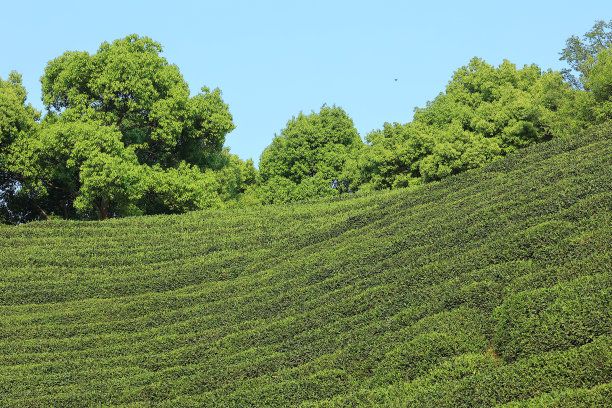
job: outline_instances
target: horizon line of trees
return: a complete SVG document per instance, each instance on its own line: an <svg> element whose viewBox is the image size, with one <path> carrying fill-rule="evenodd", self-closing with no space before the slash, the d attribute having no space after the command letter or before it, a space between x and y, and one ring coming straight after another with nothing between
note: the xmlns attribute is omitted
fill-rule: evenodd
<svg viewBox="0 0 612 408"><path fill-rule="evenodd" d="M533 64L519 69L506 59L497 68L476 57L455 72L444 91L423 108L416 108L411 123L387 123L361 139L351 119L341 107L323 105L319 112L294 116L261 155L258 172L251 160L243 161L224 148L225 136L234 129L233 119L219 89L202 88L193 98L178 68L161 57L162 46L149 38L133 35L101 45L96 53L68 52L49 62L41 79L45 116L26 103L26 93L19 74L12 72L6 81L0 78L0 222L11 224L56 217L68 219L103 219L133 215L172 213L223 206L280 203L353 192L409 187L436 180L477 167L529 145L579 131L612 119L612 22L599 21L582 38L570 37L560 55L571 67L560 72L542 70Z"/></svg>

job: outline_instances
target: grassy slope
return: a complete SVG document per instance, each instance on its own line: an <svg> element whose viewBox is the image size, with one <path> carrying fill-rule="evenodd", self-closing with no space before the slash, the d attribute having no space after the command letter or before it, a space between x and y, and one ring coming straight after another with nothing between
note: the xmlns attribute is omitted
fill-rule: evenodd
<svg viewBox="0 0 612 408"><path fill-rule="evenodd" d="M612 394L612 275L612 125L587 134L535 146L479 169L411 191L396 191L335 201L170 216L142 217L87 223L52 221L0 229L0 406L164 405L169 406L449 406L594 406L609 401Z"/></svg>

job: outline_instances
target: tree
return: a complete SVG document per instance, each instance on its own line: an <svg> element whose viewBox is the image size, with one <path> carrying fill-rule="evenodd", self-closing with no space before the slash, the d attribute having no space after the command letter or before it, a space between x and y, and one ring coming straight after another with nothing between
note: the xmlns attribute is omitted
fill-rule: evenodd
<svg viewBox="0 0 612 408"><path fill-rule="evenodd" d="M292 201L312 197L336 194L346 188L346 183L341 178L345 162L355 149L359 148L362 143L361 139L354 126L353 122L340 107L323 105L319 113L313 112L309 115L300 114L290 120L279 136L275 137L271 145L262 152L259 166L262 185L263 202ZM283 191L283 197L278 196L274 191ZM273 185L279 188L269 188Z"/></svg>
<svg viewBox="0 0 612 408"><path fill-rule="evenodd" d="M176 66L170 64L161 56L162 46L146 37L131 35L110 43L103 43L94 55L84 52L67 52L49 63L41 80L44 101L47 113L38 131L15 141L11 170L23 175L23 189L32 191L52 202L50 211L66 218L91 216L95 213L99 219L132 214L170 213L221 205L221 192L229 187L215 174L230 163L222 149L226 134L234 128L231 115L219 89L211 90L205 87L197 95L190 97L189 89Z"/></svg>
<svg viewBox="0 0 612 408"><path fill-rule="evenodd" d="M37 121L40 117L40 112L36 111L30 104L26 105L26 91L22 84L22 77L17 73L12 71L6 82L0 78L0 222L7 223L14 223L35 218L40 214L39 210L32 205L24 192L20 192L21 180L19 175L11 170L10 161L12 147L15 141L36 130Z"/></svg>
<svg viewBox="0 0 612 408"><path fill-rule="evenodd" d="M578 89L582 89L596 61L595 56L600 52L612 46L612 20L606 22L601 20L596 22L592 29L583 35L582 40L576 36L571 36L566 42L566 46L561 52L560 60L565 60L569 64L571 68L579 73L579 79L576 79L569 69L562 71L570 83Z"/></svg>
<svg viewBox="0 0 612 408"><path fill-rule="evenodd" d="M431 154L435 142L430 128L416 123L398 124L385 123L382 129L373 131L366 136L366 144L351 158L347 162L345 172L345 178L350 180L350 188L354 190L375 190L405 187L418 183L420 176L419 164L423 158Z"/></svg>
<svg viewBox="0 0 612 408"><path fill-rule="evenodd" d="M506 60L496 68L477 58L473 58L467 66L462 67L455 72L444 93L440 95L424 109L416 109L414 120L441 129L449 128L454 123L464 130L488 138L496 139L504 154L530 144L552 138L554 125L560 118L556 113L565 102L565 98L571 94L571 89L564 83L560 73L551 71L543 72L535 65L525 66L518 70L515 65Z"/></svg>
<svg viewBox="0 0 612 408"><path fill-rule="evenodd" d="M595 122L600 123L612 119L612 48L602 49L593 59L593 63L588 74L584 81L585 89L592 93L595 103L592 109L595 117Z"/></svg>
<svg viewBox="0 0 612 408"><path fill-rule="evenodd" d="M175 65L171 65L159 55L162 51L161 45L146 37L130 36L110 43L103 43L96 54L90 55L85 52L67 52L49 63L42 78L43 101L50 112L61 116L65 120L97 120L106 125L115 125L122 135L122 140L126 146L134 145L140 163L159 164L164 168L176 165L182 160L198 166L206 166L211 155L217 154L222 148L226 134L234 128L231 115L222 100L220 91L202 87L202 92L190 99L188 86Z"/></svg>
<svg viewBox="0 0 612 408"><path fill-rule="evenodd" d="M556 135L566 134L583 127L583 121L569 115L568 101L573 98L573 92L560 73L551 71L543 72L535 64L518 69L507 60L495 68L479 58L473 58L468 65L460 68L455 72L444 93L440 94L423 109L416 108L413 122L405 124L385 124L382 130L373 131L366 138L368 145L361 150L357 158L349 162L351 186L369 189L378 189L404 187L435 180L473 168L479 167L497 157L538 142L547 140Z"/></svg>
<svg viewBox="0 0 612 408"><path fill-rule="evenodd" d="M591 30L584 34L581 40L578 36L571 36L566 42L566 47L561 52L561 60L567 61L571 68L580 75L577 79L569 68L564 70L564 74L569 82L577 89L571 102L567 115L576 118L581 121L587 126L603 122L612 118L612 77L612 19L606 23L605 21L597 21Z"/></svg>

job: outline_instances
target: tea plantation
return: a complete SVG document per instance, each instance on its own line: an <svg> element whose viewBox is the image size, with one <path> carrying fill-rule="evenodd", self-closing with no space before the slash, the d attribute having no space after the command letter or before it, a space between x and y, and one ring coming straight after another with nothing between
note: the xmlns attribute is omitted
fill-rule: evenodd
<svg viewBox="0 0 612 408"><path fill-rule="evenodd" d="M185 215L123 218L99 222L52 221L0 227L0 407L88 406L327 407L375 406L456 407L489 406L511 407L552 406L581 407L606 406L612 399L612 126L606 125L579 136L557 139L521 151L481 168L413 189L288 205L189 213Z"/></svg>

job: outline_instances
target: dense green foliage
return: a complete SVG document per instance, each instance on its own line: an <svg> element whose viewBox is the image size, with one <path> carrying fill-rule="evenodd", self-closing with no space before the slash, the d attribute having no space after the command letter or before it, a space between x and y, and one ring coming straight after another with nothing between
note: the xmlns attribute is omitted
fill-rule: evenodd
<svg viewBox="0 0 612 408"><path fill-rule="evenodd" d="M221 151L226 134L234 128L228 108L221 99L219 89L212 91L204 87L200 93L190 98L188 86L175 65L170 65L161 55L162 46L148 38L132 35L110 43L103 43L95 55L90 55L86 52L68 52L49 62L41 79L44 102L48 110L68 122L82 119L97 121L102 125L115 126L125 146L133 146L140 162L165 168L178 164L182 161L203 167L209 165L208 155Z"/></svg>
<svg viewBox="0 0 612 408"><path fill-rule="evenodd" d="M579 132L612 119L612 22L600 21L580 39L572 35L560 55L580 77L576 78L569 69L561 72L543 71L535 64L518 69L509 60L495 67L476 57L455 72L444 91L424 108L415 108L414 119L408 123L386 123L366 136L364 145L350 117L340 107L323 105L320 111L294 116L261 155L259 174L250 160L244 162L223 147L226 134L234 128L232 117L218 90L204 87L193 98L177 67L163 59L161 45L146 37L132 35L100 46L97 53L68 52L48 63L41 81L47 114L41 122L37 112L25 104L25 92L16 73L0 86L0 222L16 224L42 218L102 219L143 214L177 213L206 208L291 202L352 192L412 187L476 168L529 145Z"/></svg>
<svg viewBox="0 0 612 408"><path fill-rule="evenodd" d="M440 179L482 165L517 149L583 128L585 124L570 117L567 106L572 100L574 92L558 72L542 72L535 64L518 70L513 63L506 61L496 68L475 57L468 65L457 70L446 88L446 92L439 95L423 109L416 109L414 120L406 124L385 124L382 130L372 132L366 137L367 144L352 164L352 184L357 187L377 189L403 187Z"/></svg>
<svg viewBox="0 0 612 408"><path fill-rule="evenodd" d="M612 379L612 166L612 124L608 123L583 134L559 138L520 150L477 169L419 187L304 203L109 220L97 223L54 220L0 228L0 406L268 406L285 407L410 406L455 407L490 406L604 406L610 400Z"/></svg>
<svg viewBox="0 0 612 408"><path fill-rule="evenodd" d="M20 193L29 198L47 219L51 214L67 218L100 218L138 214L169 213L220 206L223 201L235 197L247 188L241 182L250 178L252 164L238 163L236 157L223 150L225 135L233 129L232 117L217 88L212 91L205 87L197 95L190 97L190 92L177 67L160 56L161 46L148 38L132 35L110 43L103 43L94 55L84 52L68 52L48 63L41 81L47 114L40 124L32 122L26 130L2 127L2 144L11 143L10 151L4 155L2 170L17 175ZM0 103L10 106L10 112L2 114L14 123L23 123L24 112L25 90L15 81L16 96L7 96L3 86ZM18 222L32 218L18 209L11 211L7 208L9 221ZM237 177L227 176L239 172ZM10 204L15 200L4 200Z"/></svg>
<svg viewBox="0 0 612 408"><path fill-rule="evenodd" d="M496 68L477 58L455 72L445 90L424 108L416 108L413 121L405 124L384 124L383 128L366 135L366 145L346 161L344 176L352 189L374 190L413 186L459 173L497 159L517 149L556 137L572 134L612 118L612 22L599 21L581 40L574 36L569 39L561 55L580 76L578 80L567 70L563 72L543 71L535 65L518 68L507 60Z"/></svg>
<svg viewBox="0 0 612 408"><path fill-rule="evenodd" d="M313 112L309 115L300 114L290 120L279 136L275 137L271 145L262 153L259 165L261 185L257 193L263 203L275 203L295 201L307 198L334 195L347 190L347 181L342 179L342 174L346 160L355 155L362 142L354 126L353 122L341 108L323 106L318 114Z"/></svg>
<svg viewBox="0 0 612 408"><path fill-rule="evenodd" d="M12 147L15 141L30 134L36 126L36 122L41 114L34 109L30 105L26 105L26 91L23 86L21 76L16 73L11 73L7 81L0 79L0 223L9 223L12 219L12 211L19 213L21 217L16 217L15 221L23 221L31 218L30 214L38 212L19 191L20 175L10 171L9 166L12 155Z"/></svg>

